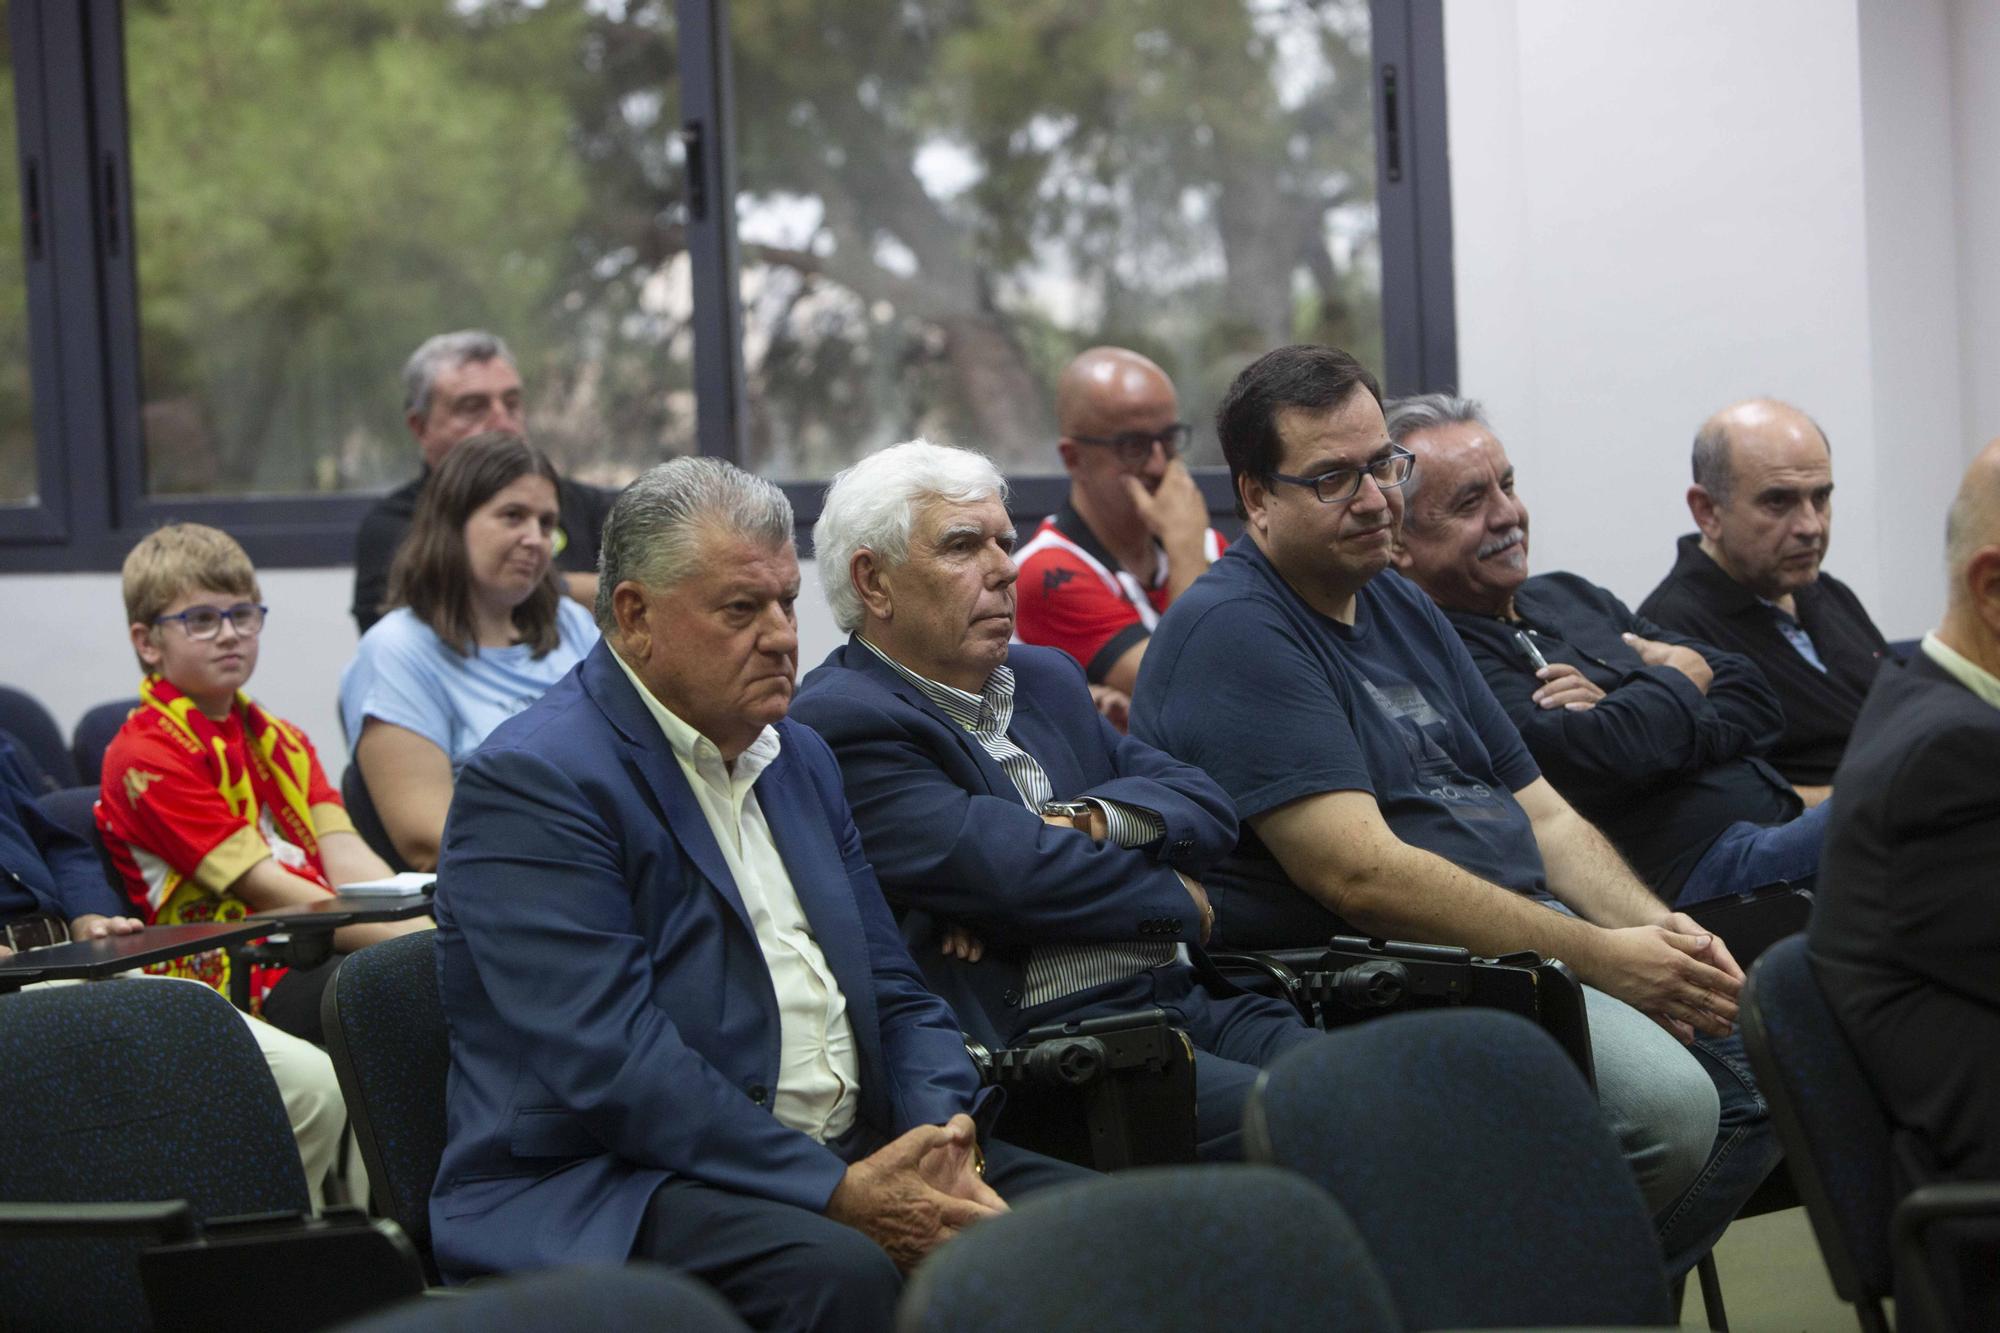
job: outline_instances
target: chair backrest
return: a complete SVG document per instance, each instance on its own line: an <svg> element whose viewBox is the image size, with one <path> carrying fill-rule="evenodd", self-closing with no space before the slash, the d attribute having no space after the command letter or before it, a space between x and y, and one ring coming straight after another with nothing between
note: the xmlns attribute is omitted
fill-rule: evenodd
<svg viewBox="0 0 2000 1333"><path fill-rule="evenodd" d="M103 757L108 747L133 710L141 706L141 700L134 696L97 705L85 712L74 728L71 745L72 758L80 784L95 786L100 782Z"/></svg>
<svg viewBox="0 0 2000 1333"><path fill-rule="evenodd" d="M375 807L358 762L351 757L342 775L341 788L343 804L357 832L394 872L404 872L413 869L399 854Z"/></svg>
<svg viewBox="0 0 2000 1333"><path fill-rule="evenodd" d="M353 953L342 961L322 998L322 1029L368 1174L372 1199L383 1214L396 1221L430 1262L429 1198L446 1140L445 1093L450 1057L437 977L435 930L393 938Z"/></svg>
<svg viewBox="0 0 2000 1333"><path fill-rule="evenodd" d="M133 978L93 984L32 989L0 999L0 1199L52 1204L186 1199L198 1219L309 1208L306 1180L282 1101L265 1059L240 1015L207 986L165 979ZM9 1327L146 1328L149 1320L137 1264L138 1241L11 1239L0 1247L0 1308Z"/></svg>
<svg viewBox="0 0 2000 1333"><path fill-rule="evenodd" d="M1411 1328L1672 1323L1661 1252L1636 1183L1576 1066L1547 1034L1523 1018L1495 1010L1470 1008L1395 1015L1340 1030L1284 1056L1262 1076L1249 1104L1244 1134L1251 1159L1288 1167L1321 1185L1347 1210L1382 1270L1399 1311Z"/></svg>
<svg viewBox="0 0 2000 1333"><path fill-rule="evenodd" d="M587 1265L487 1281L453 1292L449 1298L420 1297L356 1323L341 1325L337 1333L625 1333L640 1330L672 1330L676 1333L748 1333L747 1327L719 1295L696 1280L654 1264L641 1262L617 1266Z"/></svg>
<svg viewBox="0 0 2000 1333"><path fill-rule="evenodd" d="M1845 1300L1870 1306L1891 1293L1893 1279L1889 1229L1895 1198L1891 1168L1890 1126L1810 967L1806 936L1797 935L1773 945L1750 970L1740 1012L1745 1044L1759 1083L1768 1100L1784 1151L1837 1293Z"/></svg>
<svg viewBox="0 0 2000 1333"><path fill-rule="evenodd" d="M37 806L50 821L88 842L94 849L107 881L122 897L125 890L96 822L94 808L99 792L98 787L86 786L59 789L37 797Z"/></svg>
<svg viewBox="0 0 2000 1333"><path fill-rule="evenodd" d="M1141 1168L1036 1195L1004 1215L982 1221L934 1253L913 1275L898 1311L898 1333L1062 1333L1094 1333L1127 1328L1190 1333L1218 1328L1294 1333L1297 1329L1396 1330L1403 1326L1367 1248L1342 1210L1322 1191L1291 1172L1235 1165Z"/></svg>
<svg viewBox="0 0 2000 1333"><path fill-rule="evenodd" d="M0 729L18 743L18 747L53 787L79 786L70 752L57 723L46 707L31 695L13 687L0 686Z"/></svg>

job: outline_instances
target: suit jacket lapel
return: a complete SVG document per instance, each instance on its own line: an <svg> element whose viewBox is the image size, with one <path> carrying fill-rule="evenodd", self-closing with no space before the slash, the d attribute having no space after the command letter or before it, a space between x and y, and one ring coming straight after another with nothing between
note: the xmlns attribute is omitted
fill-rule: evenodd
<svg viewBox="0 0 2000 1333"><path fill-rule="evenodd" d="M868 647L851 638L843 653L842 664L861 671L903 700L932 718L944 729L978 769L986 785L986 794L1020 800L1019 792L1005 772L973 735L955 721L918 688L893 669ZM1022 702L1017 692L1016 705L1017 714Z"/></svg>
<svg viewBox="0 0 2000 1333"><path fill-rule="evenodd" d="M756 935L753 924L706 817L658 725L616 661L607 642L601 639L582 665L581 678L583 686L618 731L631 761L659 802L665 825L691 862L723 898L747 930Z"/></svg>

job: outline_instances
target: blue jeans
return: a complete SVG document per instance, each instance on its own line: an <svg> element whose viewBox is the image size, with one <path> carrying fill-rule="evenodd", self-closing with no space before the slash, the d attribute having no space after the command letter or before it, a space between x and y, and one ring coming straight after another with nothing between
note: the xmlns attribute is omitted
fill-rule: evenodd
<svg viewBox="0 0 2000 1333"><path fill-rule="evenodd" d="M1585 987L1599 1104L1653 1215L1670 1278L1680 1276L1700 1260L1779 1159L1780 1151L1764 1100L1749 1071L1739 1035L1700 1039L1686 1048L1651 1019L1613 997Z"/></svg>
<svg viewBox="0 0 2000 1333"><path fill-rule="evenodd" d="M1743 821L1729 826L1715 840L1690 873L1675 897L1674 905L1682 908L1710 899L1742 893L1782 879L1808 889L1816 875L1827 820L1832 802L1831 798L1781 825L1765 826Z"/></svg>

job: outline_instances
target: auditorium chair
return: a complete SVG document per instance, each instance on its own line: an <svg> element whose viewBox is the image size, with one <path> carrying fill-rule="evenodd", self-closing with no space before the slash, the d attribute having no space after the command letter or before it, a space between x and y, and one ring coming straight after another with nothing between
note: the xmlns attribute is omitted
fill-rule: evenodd
<svg viewBox="0 0 2000 1333"><path fill-rule="evenodd" d="M1410 1329L1587 1325L1670 1325L1674 1320L1657 1239L1636 1184L1580 1073L1552 1039L1523 1018L1486 1008L1394 1015L1343 1029L1288 1054L1262 1075L1246 1111L1245 1138L1251 1160L1289 1168L1324 1187L1347 1212L1382 1271L1396 1307Z"/></svg>
<svg viewBox="0 0 2000 1333"><path fill-rule="evenodd" d="M636 1263L622 1266L581 1266L486 1281L464 1288L412 1298L368 1318L341 1327L337 1333L650 1333L657 1329L679 1333L748 1333L747 1327L718 1295L700 1282L654 1264Z"/></svg>
<svg viewBox="0 0 2000 1333"><path fill-rule="evenodd" d="M1886 1333L1889 1325L1881 1304L1903 1282L1898 1310L1907 1323L1914 1308L1932 1330L1952 1327L1925 1248L1934 1225L1959 1219L2000 1217L2000 1182L1922 1186L1897 1201L1892 1176L1894 1141L1890 1122L1840 1028L1809 961L1806 936L1798 935L1772 946L1751 971L1740 1015L1751 1064L1769 1101L1791 1173L1804 1204L1837 1295L1855 1306L1860 1326L1869 1333ZM1993 1052L1968 1053L1968 1058L1993 1058Z"/></svg>
<svg viewBox="0 0 2000 1333"><path fill-rule="evenodd" d="M439 1280L432 1255L428 1201L446 1139L445 1094L450 1055L437 978L435 929L396 937L345 956L322 995L322 1016L325 1039L369 1181L370 1197L377 1210L397 1223L419 1251L431 1282Z"/></svg>
<svg viewBox="0 0 2000 1333"><path fill-rule="evenodd" d="M395 873L407 872L413 868L402 858L381 819L370 794L358 762L351 758L340 780L342 801L356 831Z"/></svg>
<svg viewBox="0 0 2000 1333"><path fill-rule="evenodd" d="M1326 1193L1291 1172L1247 1165L1143 1168L1034 1195L1003 1215L981 1221L932 1254L913 1274L898 1310L897 1333L1099 1333L1120 1329L1197 1333L1226 1328L1238 1333L1295 1333L1308 1328L1390 1333L1403 1327L1379 1270L1346 1214Z"/></svg>
<svg viewBox="0 0 2000 1333"><path fill-rule="evenodd" d="M16 743L15 748L31 778L38 778L50 789L80 785L72 758L55 718L41 702L28 693L12 687L0 686L0 731Z"/></svg>
<svg viewBox="0 0 2000 1333"><path fill-rule="evenodd" d="M141 706L141 698L133 696L96 705L85 712L72 731L71 752L79 783L96 787L101 779L102 762L109 745L132 712Z"/></svg>
<svg viewBox="0 0 2000 1333"><path fill-rule="evenodd" d="M10 1330L254 1327L265 1333L323 1328L424 1288L418 1257L393 1223L369 1221L350 1209L310 1218L306 1180L279 1092L254 1037L219 994L196 983L139 979L31 989L0 1000L0 1319Z"/></svg>

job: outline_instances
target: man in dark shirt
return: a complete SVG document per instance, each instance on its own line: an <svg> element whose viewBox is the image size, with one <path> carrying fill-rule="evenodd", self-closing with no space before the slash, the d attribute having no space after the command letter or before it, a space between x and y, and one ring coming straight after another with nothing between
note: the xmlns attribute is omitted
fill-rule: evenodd
<svg viewBox="0 0 2000 1333"><path fill-rule="evenodd" d="M1810 805L1824 800L1862 702L1887 644L1849 587L1820 571L1830 536L1833 486L1829 443L1815 422L1793 407L1768 399L1753 399L1721 410L1696 435L1687 503L1700 531L1680 538L1675 567L1638 609L1650 621L1752 659L1778 693L1785 713L1785 730L1768 759Z"/></svg>
<svg viewBox="0 0 2000 1333"><path fill-rule="evenodd" d="M1821 886L1809 934L1810 958L1840 1024L1908 1150L1898 1152L1899 1190L1933 1180L2000 1181L2000 856L2000 532L2000 439L1975 459L1953 504L1947 526L1948 603L1944 619L1909 662L1884 665L1862 709L1836 779L1841 814L1828 836ZM1960 1328L2000 1328L2000 1276L1989 1232L1985 1257L1971 1256L1962 1272Z"/></svg>
<svg viewBox="0 0 2000 1333"><path fill-rule="evenodd" d="M1783 880L1807 887L1817 867L1826 806L1801 814L1801 799L1763 757L1784 725L1779 701L1753 663L1635 617L1612 593L1568 572L1529 577L1528 511L1515 489L1515 470L1476 401L1439 393L1392 401L1385 412L1389 438L1417 457L1396 562L1445 612L1493 692L1554 787L1608 837L1656 893L1681 906Z"/></svg>
<svg viewBox="0 0 2000 1333"><path fill-rule="evenodd" d="M393 558L410 526L421 490L431 471L458 442L488 431L524 434L522 384L510 351L499 337L479 330L465 330L431 337L412 354L404 369L406 421L421 450L423 469L419 476L381 498L363 518L356 539L353 615L363 634L382 616ZM594 603L600 535L611 497L596 488L565 480L558 484L559 517L555 561L570 595L588 607Z"/></svg>
<svg viewBox="0 0 2000 1333"><path fill-rule="evenodd" d="M1742 974L1720 939L1654 898L1605 839L1548 784L1442 614L1418 588L1388 568L1411 457L1389 442L1373 377L1337 349L1298 345L1265 354L1240 374L1218 411L1218 431L1247 531L1163 617L1146 655L1132 712L1133 735L1209 772L1232 798L1246 827L1235 851L1207 877L1220 937L1231 945L1313 945L1337 930L1467 947L1485 957L1526 949L1563 960L1584 980L1600 1102L1660 1223L1663 1247L1676 1272L1692 1265L1777 1159L1761 1100L1729 1038Z"/></svg>

